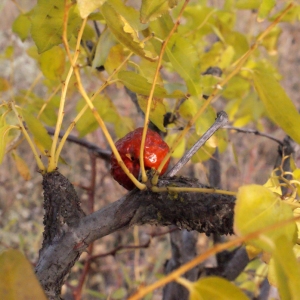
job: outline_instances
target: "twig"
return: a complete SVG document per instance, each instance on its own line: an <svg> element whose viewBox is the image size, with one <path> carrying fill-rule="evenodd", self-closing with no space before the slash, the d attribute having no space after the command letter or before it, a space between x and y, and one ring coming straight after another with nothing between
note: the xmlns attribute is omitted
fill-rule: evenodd
<svg viewBox="0 0 300 300"><path fill-rule="evenodd" d="M178 172L191 158L204 144L218 129L222 127L228 122L228 118L226 112L222 111L217 114L217 118L215 122L204 134L186 153L177 163L166 175L171 177L177 174Z"/></svg>
<svg viewBox="0 0 300 300"><path fill-rule="evenodd" d="M108 161L110 159L111 151L102 149L96 145L87 141L87 140L79 138L75 136L70 134L67 138L68 141L79 145L86 148L90 151L94 153L96 156ZM47 132L51 135L53 135L55 131L54 128L46 126L46 128ZM59 136L59 138L62 138L65 134L65 132L64 131L60 131Z"/></svg>
<svg viewBox="0 0 300 300"><path fill-rule="evenodd" d="M277 139L272 136L268 134L266 134L254 129L245 128L241 128L228 125L227 125L223 127L225 129L238 131L237 132L252 134L268 138L269 139L274 141L279 144L279 145L284 146L284 144L281 140Z"/></svg>

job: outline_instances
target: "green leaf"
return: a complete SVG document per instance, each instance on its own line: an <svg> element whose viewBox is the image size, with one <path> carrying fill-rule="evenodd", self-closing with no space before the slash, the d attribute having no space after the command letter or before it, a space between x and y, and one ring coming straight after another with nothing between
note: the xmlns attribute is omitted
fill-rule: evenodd
<svg viewBox="0 0 300 300"><path fill-rule="evenodd" d="M300 143L300 132L298 129L300 122L300 116L295 106L284 90L278 82L274 77L274 75L267 72L261 69L255 69L253 73L253 80L255 88L259 96L263 103L271 120L279 126L293 139L298 143Z"/></svg>
<svg viewBox="0 0 300 300"><path fill-rule="evenodd" d="M65 2L60 0L54 0L50 1L46 0L38 0L38 4L34 7L31 19L32 20L31 33L33 39L38 49L39 53L45 52L53 47L62 43L63 25ZM67 27L68 39L70 39L71 35L75 28L79 27L81 23L81 19L75 11L75 6L73 5L69 12L68 26ZM67 1L67 5L71 3Z"/></svg>
<svg viewBox="0 0 300 300"><path fill-rule="evenodd" d="M22 115L30 132L31 132L34 138L37 145L42 153L45 155L50 151L52 143L52 139L51 138L48 134L42 123L30 113L24 110L23 109L22 114Z"/></svg>
<svg viewBox="0 0 300 300"><path fill-rule="evenodd" d="M151 87L152 85L151 83L147 81L147 79L142 76L141 75L134 72L126 71L122 71L118 73L118 77L121 82L129 89L135 93L147 96L150 94ZM171 94L168 94L166 90L162 87L156 84L154 92L154 97L165 98L169 97L170 98L181 98L185 97L184 93L177 91Z"/></svg>
<svg viewBox="0 0 300 300"><path fill-rule="evenodd" d="M118 7L114 6L114 8L110 3L106 2L101 6L101 11L106 22L111 31L119 42L136 54L151 61L157 60L157 57L155 57L148 51L144 50L144 43L138 39L137 31L127 19L117 11Z"/></svg>
<svg viewBox="0 0 300 300"><path fill-rule="evenodd" d="M31 265L28 261L19 251L15 250L9 250L4 252L0 256L0 299L11 300L21 300L34 299L45 300L47 299L35 275Z"/></svg>
<svg viewBox="0 0 300 300"><path fill-rule="evenodd" d="M140 19L142 23L147 23L148 21L152 21L156 19L162 15L167 12L178 4L178 0L171 1L161 0L142 0L142 5L140 11Z"/></svg>
<svg viewBox="0 0 300 300"><path fill-rule="evenodd" d="M239 300L249 300L246 296L240 289L230 282L222 278L213 276L211 277L203 278L194 283L191 283L189 290L190 294L189 300L212 300L214 299L219 300L226 300L230 299Z"/></svg>
<svg viewBox="0 0 300 300"><path fill-rule="evenodd" d="M77 0L78 9L81 17L83 19L90 15L90 13L91 13L102 5L106 0Z"/></svg>
<svg viewBox="0 0 300 300"><path fill-rule="evenodd" d="M282 300L298 300L300 293L300 265L294 253L293 248L293 244L284 236L280 236L276 241L276 248L274 252L270 261L269 271L268 278L270 283L278 288L279 293Z"/></svg>
<svg viewBox="0 0 300 300"><path fill-rule="evenodd" d="M258 9L260 5L261 1L262 0L237 0L235 4L235 7L239 9Z"/></svg>
<svg viewBox="0 0 300 300"><path fill-rule="evenodd" d="M109 28L106 28L101 34L101 35L97 44L97 45L94 58L92 63L92 67L95 68L102 66L103 66L106 60L111 49L116 43L116 41L114 37Z"/></svg>
<svg viewBox="0 0 300 300"><path fill-rule="evenodd" d="M183 38L177 34L174 34L171 38L167 45L166 49L166 53L174 69L185 81L187 85L188 90L191 95L200 95L201 93L200 79L199 60L198 55L194 46L187 40Z"/></svg>
<svg viewBox="0 0 300 300"><path fill-rule="evenodd" d="M55 80L59 79L63 75L65 68L65 54L63 50L59 46L55 46L53 47L47 51L43 52L40 56L39 63L40 61L41 70L46 78L50 79L51 80Z"/></svg>
<svg viewBox="0 0 300 300"><path fill-rule="evenodd" d="M96 97L93 103L96 109L104 121L111 123L116 123L120 117L115 106L109 98L102 95ZM99 125L90 109L87 109L83 115L76 124L76 127L79 132L79 136L81 137L97 129ZM85 106L86 102L82 99L81 99L76 106L76 110L79 111Z"/></svg>
<svg viewBox="0 0 300 300"><path fill-rule="evenodd" d="M183 155L185 151L186 145L186 139L182 139L172 154L172 157L179 158L181 158ZM175 133L177 134L168 134L166 138L165 137L165 142L171 147L176 140L178 139L179 133Z"/></svg>
<svg viewBox="0 0 300 300"><path fill-rule="evenodd" d="M293 213L291 207L281 200L279 196L275 194L265 187L258 185L247 185L240 188L238 192L235 208L234 227L236 233L243 236L255 231L262 230L266 227L270 226L284 220L288 220L293 218ZM266 238L270 240L274 243L279 236L285 236L289 242L295 238L295 230L296 228L295 223L290 223L286 225L260 234L259 238L252 240L249 242L255 246L263 249L266 251L273 251L272 245L265 242Z"/></svg>
<svg viewBox="0 0 300 300"><path fill-rule="evenodd" d="M164 115L166 114L166 107L161 98L154 98L151 104L150 112L150 116L149 117L151 122L155 124L162 132L165 132L166 130L163 124ZM141 109L144 113L146 112L147 104L148 97L144 96L138 96L138 103Z"/></svg>
<svg viewBox="0 0 300 300"><path fill-rule="evenodd" d="M262 1L259 7L257 19L258 19L258 22L262 22L268 15L275 5L276 4L276 0L262 0Z"/></svg>
<svg viewBox="0 0 300 300"><path fill-rule="evenodd" d="M30 33L30 29L31 25L30 16L31 12L27 12L29 13L21 14L14 20L12 27L13 32L15 32L20 38L23 41L28 37Z"/></svg>

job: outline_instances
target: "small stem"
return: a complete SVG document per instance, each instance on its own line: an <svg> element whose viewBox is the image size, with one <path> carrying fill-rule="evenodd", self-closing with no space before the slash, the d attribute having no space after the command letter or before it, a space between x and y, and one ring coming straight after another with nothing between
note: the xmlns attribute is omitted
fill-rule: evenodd
<svg viewBox="0 0 300 300"><path fill-rule="evenodd" d="M223 111L222 110L219 114L218 112L215 122L203 135L185 154L177 163L166 175L171 177L177 174L178 172L191 158L205 143L218 129L222 127L228 122L228 118L227 114Z"/></svg>
<svg viewBox="0 0 300 300"><path fill-rule="evenodd" d="M160 187L154 186L151 188L152 192L159 192L157 193L164 192L177 192L175 193L184 192L189 192L202 193L215 194L219 194L235 196L238 193L229 191L219 189L209 188L199 188L179 187L171 187L173 186L167 187Z"/></svg>
<svg viewBox="0 0 300 300"><path fill-rule="evenodd" d="M183 13L185 8L190 0L186 0L183 5L172 29L163 43L162 46L158 60L155 74L153 80L152 85L149 96L146 109L144 123L144 128L141 141L140 154L140 168L142 176L142 182L146 182L147 180L147 176L144 163L144 149L146 137L146 134L148 126L151 107L151 105L153 98L155 88L156 84L158 78L162 60L167 44L172 36L179 25L180 23L180 19ZM165 161L159 173L160 173L166 161Z"/></svg>

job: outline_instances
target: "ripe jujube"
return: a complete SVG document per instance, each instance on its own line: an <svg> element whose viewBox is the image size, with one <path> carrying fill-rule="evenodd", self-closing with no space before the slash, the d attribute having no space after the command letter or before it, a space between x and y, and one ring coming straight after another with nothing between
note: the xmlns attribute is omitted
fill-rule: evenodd
<svg viewBox="0 0 300 300"><path fill-rule="evenodd" d="M137 128L116 142L116 147L118 150L122 159L129 170L134 176L134 177L138 178L140 170L140 164L139 160L141 143L143 128ZM145 169L147 170L152 168L157 169L169 150L168 146L162 139L159 134L149 129L148 128L145 142L144 155L144 161ZM114 179L121 185L128 190L132 190L135 186L133 182L130 179L124 172L119 165L116 158L113 153L111 156L111 173ZM161 172L163 175L166 171L169 163L169 159L168 161L164 166Z"/></svg>

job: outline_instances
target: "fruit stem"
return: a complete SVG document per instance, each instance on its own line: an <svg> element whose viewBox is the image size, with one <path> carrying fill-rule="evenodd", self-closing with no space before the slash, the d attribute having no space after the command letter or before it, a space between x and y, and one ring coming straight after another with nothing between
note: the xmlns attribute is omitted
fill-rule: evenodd
<svg viewBox="0 0 300 300"><path fill-rule="evenodd" d="M181 187L172 187L174 186L168 187L161 187L153 186L151 189L152 192L177 192L175 193L183 192L187 192L204 193L215 194L219 194L235 196L238 193L229 191L219 189L211 188L201 188Z"/></svg>
<svg viewBox="0 0 300 300"><path fill-rule="evenodd" d="M153 80L152 85L147 103L147 106L145 114L144 124L144 128L142 136L140 152L140 167L142 178L142 182L146 182L148 178L146 172L144 162L144 150L147 130L149 121L150 111L156 84L158 78L163 56L164 55L167 44L177 28L179 26L181 17L187 4L188 4L189 0L186 0L183 5L181 9L174 25L170 32L164 41L163 41L159 56L155 73ZM166 161L164 163L160 169L160 171L156 174L160 174L163 167L165 165Z"/></svg>

